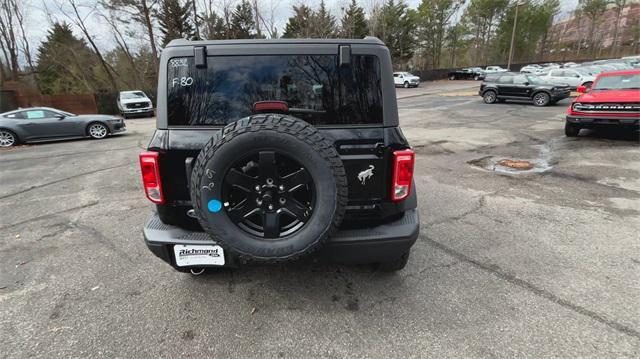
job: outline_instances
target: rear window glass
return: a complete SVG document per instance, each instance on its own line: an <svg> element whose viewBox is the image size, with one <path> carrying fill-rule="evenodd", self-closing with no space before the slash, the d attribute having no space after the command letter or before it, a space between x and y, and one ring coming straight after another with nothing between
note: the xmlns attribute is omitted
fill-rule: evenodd
<svg viewBox="0 0 640 359"><path fill-rule="evenodd" d="M382 124L382 100L379 63L375 56L353 56L351 66L339 67L337 56L329 55L292 55L288 56L221 56L207 57L207 68L195 68L193 57L174 58L169 61L167 80L167 109L169 126L191 126L224 125L253 114L254 104L261 101L283 101L287 103L290 114L315 125L366 124Z"/></svg>

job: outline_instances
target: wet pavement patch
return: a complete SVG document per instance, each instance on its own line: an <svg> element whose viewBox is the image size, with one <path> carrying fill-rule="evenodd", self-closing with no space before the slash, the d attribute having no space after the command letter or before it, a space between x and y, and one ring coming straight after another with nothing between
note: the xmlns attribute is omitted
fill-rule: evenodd
<svg viewBox="0 0 640 359"><path fill-rule="evenodd" d="M546 159L537 159L519 160L493 156L487 156L468 161L467 163L473 166L492 171L503 173L514 174L537 173L545 172L552 168Z"/></svg>

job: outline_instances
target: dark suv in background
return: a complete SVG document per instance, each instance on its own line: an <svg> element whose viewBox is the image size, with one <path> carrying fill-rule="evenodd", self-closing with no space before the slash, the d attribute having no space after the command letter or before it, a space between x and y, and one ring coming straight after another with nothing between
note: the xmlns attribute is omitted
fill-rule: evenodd
<svg viewBox="0 0 640 359"><path fill-rule="evenodd" d="M158 90L157 128L140 160L145 193L157 207L143 230L146 244L152 252L178 270L196 274L208 267L236 266L246 263L282 263L310 256L345 263L376 263L384 270L398 270L404 267L419 231L419 221L413 177L414 154L399 127L392 65L388 50L379 39L368 38L361 40L280 40L172 41L162 52Z"/></svg>
<svg viewBox="0 0 640 359"><path fill-rule="evenodd" d="M557 85L548 83L538 77L533 75L513 73L509 73L495 74L486 78L480 86L479 95L482 96L485 103L490 104L507 100L522 101L528 101L537 106L544 106L555 103L570 96L570 86L565 84Z"/></svg>

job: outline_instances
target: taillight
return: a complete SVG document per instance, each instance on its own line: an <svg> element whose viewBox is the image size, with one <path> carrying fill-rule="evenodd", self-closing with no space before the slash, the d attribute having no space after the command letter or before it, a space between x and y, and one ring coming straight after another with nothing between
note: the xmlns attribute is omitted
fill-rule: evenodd
<svg viewBox="0 0 640 359"><path fill-rule="evenodd" d="M393 201L401 201L409 196L411 189L414 168L415 156L414 152L409 149L405 150L395 151L393 154L393 179L391 197Z"/></svg>
<svg viewBox="0 0 640 359"><path fill-rule="evenodd" d="M158 159L160 155L156 152L144 152L139 155L142 178L146 196L151 201L158 204L163 204L164 200L160 176Z"/></svg>

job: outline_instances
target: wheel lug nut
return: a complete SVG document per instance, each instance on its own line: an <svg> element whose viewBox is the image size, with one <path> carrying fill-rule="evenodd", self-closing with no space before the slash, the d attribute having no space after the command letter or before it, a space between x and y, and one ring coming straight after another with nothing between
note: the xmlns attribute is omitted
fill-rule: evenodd
<svg viewBox="0 0 640 359"><path fill-rule="evenodd" d="M272 185L274 181L272 180L274 179L268 178L267 178L266 182L268 185Z"/></svg>
<svg viewBox="0 0 640 359"><path fill-rule="evenodd" d="M256 202L259 206L260 205L262 204L262 200L258 198L257 200L256 198Z"/></svg>
<svg viewBox="0 0 640 359"><path fill-rule="evenodd" d="M255 189L256 191L260 191L261 187L258 185L256 185Z"/></svg>
<svg viewBox="0 0 640 359"><path fill-rule="evenodd" d="M282 196L279 200L280 204L284 204L286 203L286 199L283 197Z"/></svg>
<svg viewBox="0 0 640 359"><path fill-rule="evenodd" d="M280 191L284 191L284 189L285 189L283 185L280 185L279 188Z"/></svg>
<svg viewBox="0 0 640 359"><path fill-rule="evenodd" d="M274 206L273 208L273 205L269 205L268 208L269 210L273 210Z"/></svg>

